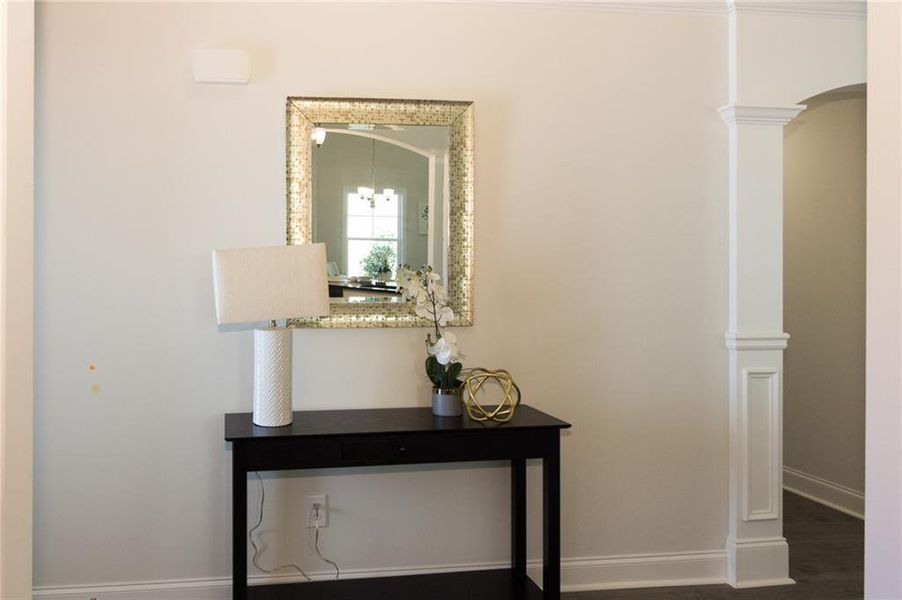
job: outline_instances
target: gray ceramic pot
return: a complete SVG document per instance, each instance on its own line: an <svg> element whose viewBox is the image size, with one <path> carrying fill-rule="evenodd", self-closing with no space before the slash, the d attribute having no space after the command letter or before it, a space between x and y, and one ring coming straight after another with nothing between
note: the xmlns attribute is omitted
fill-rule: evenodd
<svg viewBox="0 0 902 600"><path fill-rule="evenodd" d="M458 417L462 415L462 398L460 389L445 390L433 387L432 409L433 415L445 417Z"/></svg>

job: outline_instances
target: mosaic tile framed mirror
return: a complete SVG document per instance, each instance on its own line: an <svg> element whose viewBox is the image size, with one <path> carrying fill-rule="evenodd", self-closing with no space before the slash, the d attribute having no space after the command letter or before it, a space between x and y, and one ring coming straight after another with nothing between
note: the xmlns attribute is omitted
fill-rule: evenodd
<svg viewBox="0 0 902 600"><path fill-rule="evenodd" d="M471 326L473 318L474 103L468 101L288 97L286 108L287 136L286 142L287 244L318 242L326 244L329 276L330 317L292 320L292 327L427 327L432 322L416 317L399 292L395 278L399 265L431 265L443 280L455 317L452 326Z"/></svg>

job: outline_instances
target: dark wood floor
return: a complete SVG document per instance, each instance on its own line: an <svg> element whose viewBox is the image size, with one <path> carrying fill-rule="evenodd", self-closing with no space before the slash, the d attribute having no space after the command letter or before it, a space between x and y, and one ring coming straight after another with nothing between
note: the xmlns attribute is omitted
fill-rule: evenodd
<svg viewBox="0 0 902 600"><path fill-rule="evenodd" d="M790 544L790 576L797 581L796 585L736 590L724 585L657 588L571 593L562 595L567 600L753 600L850 600L863 598L863 568L864 534L863 521L787 492L784 496L784 534Z"/></svg>

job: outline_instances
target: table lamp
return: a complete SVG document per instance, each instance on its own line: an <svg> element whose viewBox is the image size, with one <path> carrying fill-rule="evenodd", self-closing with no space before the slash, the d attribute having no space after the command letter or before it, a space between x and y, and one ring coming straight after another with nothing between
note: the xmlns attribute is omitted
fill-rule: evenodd
<svg viewBox="0 0 902 600"><path fill-rule="evenodd" d="M217 321L220 325L269 321L272 326L254 329L254 377L253 422L257 426L274 427L289 425L292 421L292 329L276 326L276 320L329 315L329 305L325 244L301 244L288 246L217 250L213 252L214 291Z"/></svg>

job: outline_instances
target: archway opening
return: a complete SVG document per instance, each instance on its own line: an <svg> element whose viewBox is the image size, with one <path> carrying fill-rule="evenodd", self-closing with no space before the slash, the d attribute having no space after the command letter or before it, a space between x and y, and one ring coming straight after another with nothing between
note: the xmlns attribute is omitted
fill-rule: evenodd
<svg viewBox="0 0 902 600"><path fill-rule="evenodd" d="M863 594L863 552L865 415L866 94L864 84L828 91L802 102L809 108L784 128L784 325L792 340L784 354L784 440L783 463L784 499L784 533L790 544L790 576L798 580L806 577L833 578L846 594Z"/></svg>

